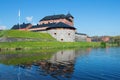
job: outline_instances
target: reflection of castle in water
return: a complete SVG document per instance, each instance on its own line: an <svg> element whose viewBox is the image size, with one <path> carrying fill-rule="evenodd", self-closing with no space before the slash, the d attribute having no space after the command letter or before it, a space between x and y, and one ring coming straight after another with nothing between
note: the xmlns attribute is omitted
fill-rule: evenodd
<svg viewBox="0 0 120 80"><path fill-rule="evenodd" d="M63 64L67 64L70 63L74 64L75 58L80 55L82 56L83 55L87 55L91 50L91 48L86 48L88 49L84 49L72 50L64 50L60 51L55 54L54 54L50 60L51 63L61 64L59 63Z"/></svg>
<svg viewBox="0 0 120 80"><path fill-rule="evenodd" d="M66 50L64 51L60 51L53 55L51 59L50 60L51 63L65 63L63 64L68 63L73 63L75 58L75 51L73 50Z"/></svg>
<svg viewBox="0 0 120 80"><path fill-rule="evenodd" d="M58 77L61 78L70 78L74 70L74 64L69 62L67 64L67 61L64 65L64 63L53 63L49 61L45 60L42 60L35 62L32 64L22 64L17 66L23 69L28 69L32 71L33 68L35 71L34 73L36 73L42 76L51 76L53 78L58 79Z"/></svg>
<svg viewBox="0 0 120 80"><path fill-rule="evenodd" d="M90 49L87 49L87 51L85 50L65 50L65 51L63 50L58 52L51 57L51 59L47 60L42 60L35 62L34 63L30 65L31 64L24 64L19 66L25 69L28 68L30 69L34 66L37 66L35 67L36 69L36 70L40 75L45 76L49 75L54 78L58 79L58 77L61 78L59 77L64 78L70 78L72 74L74 71L74 65L75 59L78 55L82 55L80 56L84 55L82 54L87 55Z"/></svg>
<svg viewBox="0 0 120 80"><path fill-rule="evenodd" d="M41 75L49 75L53 77L53 78L57 78L59 76L66 77L64 78L69 78L71 75L74 69L74 64L70 63L66 64L60 64L52 63L44 61L40 61L38 65L39 67L38 71L39 71Z"/></svg>
<svg viewBox="0 0 120 80"><path fill-rule="evenodd" d="M20 63L19 62L15 62L19 64L19 65L16 66L17 69L20 74L19 76L18 74L18 77L22 77L20 75L25 75L23 74L25 73L19 71L28 71L26 70L29 69L29 71L34 73L35 75L46 76L51 76L53 78L62 80L66 78L71 78L72 75L74 71L75 61L78 56L85 56L89 55L89 53L91 49L89 48L87 49L67 50L62 50L57 52L48 60L35 60L35 57L33 59L33 60L28 61L24 62L24 61ZM20 61L18 60L23 58L23 61L25 56L25 59L28 59L28 57L35 56L40 56L42 55L34 54L35 55L31 54L25 54L27 55L19 54L14 54L14 56L12 55L7 55L7 54L5 55L1 54L0 60L5 60L9 62L10 60L16 58L17 60L15 61ZM24 64L21 64L22 63Z"/></svg>

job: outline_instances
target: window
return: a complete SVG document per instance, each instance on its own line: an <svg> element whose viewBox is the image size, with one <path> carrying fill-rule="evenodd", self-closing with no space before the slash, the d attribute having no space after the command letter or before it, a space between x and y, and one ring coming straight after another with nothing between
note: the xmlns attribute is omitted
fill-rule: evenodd
<svg viewBox="0 0 120 80"><path fill-rule="evenodd" d="M63 41L63 39L60 40Z"/></svg>
<svg viewBox="0 0 120 80"><path fill-rule="evenodd" d="M70 35L70 33L67 34Z"/></svg>

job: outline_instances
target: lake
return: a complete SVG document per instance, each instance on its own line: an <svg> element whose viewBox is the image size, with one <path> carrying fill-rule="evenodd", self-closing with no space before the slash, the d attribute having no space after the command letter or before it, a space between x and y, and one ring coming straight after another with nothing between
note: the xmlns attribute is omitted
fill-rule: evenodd
<svg viewBox="0 0 120 80"><path fill-rule="evenodd" d="M120 80L120 47L115 47L111 48L92 48L80 49L62 50L57 50L39 51L40 50L32 51L21 51L11 52L13 51L7 52L0 52L0 80Z"/></svg>

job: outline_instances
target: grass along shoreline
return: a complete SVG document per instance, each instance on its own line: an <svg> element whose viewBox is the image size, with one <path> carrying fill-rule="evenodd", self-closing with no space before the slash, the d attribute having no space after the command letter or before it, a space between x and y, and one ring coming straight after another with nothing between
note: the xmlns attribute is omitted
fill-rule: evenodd
<svg viewBox="0 0 120 80"><path fill-rule="evenodd" d="M95 42L30 42L26 41L28 42L1 42L0 45L0 50L19 50L34 49L62 49L77 48L92 47L92 48L97 47L101 47L101 43Z"/></svg>
<svg viewBox="0 0 120 80"><path fill-rule="evenodd" d="M55 40L57 39L54 39L51 35L47 33L33 32L28 31L12 30L6 30L4 31L0 31L0 51L5 50L22 50L37 49L45 49L43 50L50 49L64 49L79 48L83 48L92 47L90 48L101 47L105 46L107 45L103 43L102 45L100 42L59 42ZM19 40L16 40L17 39Z"/></svg>

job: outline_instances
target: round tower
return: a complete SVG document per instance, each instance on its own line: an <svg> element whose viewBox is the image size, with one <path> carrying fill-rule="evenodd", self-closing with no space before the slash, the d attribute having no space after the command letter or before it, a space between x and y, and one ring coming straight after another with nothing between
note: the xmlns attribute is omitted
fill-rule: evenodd
<svg viewBox="0 0 120 80"><path fill-rule="evenodd" d="M74 42L75 40L75 32L76 28L74 28L74 27L61 22L58 23L52 26L47 28L48 33L53 37L56 38L57 41L64 42Z"/></svg>

